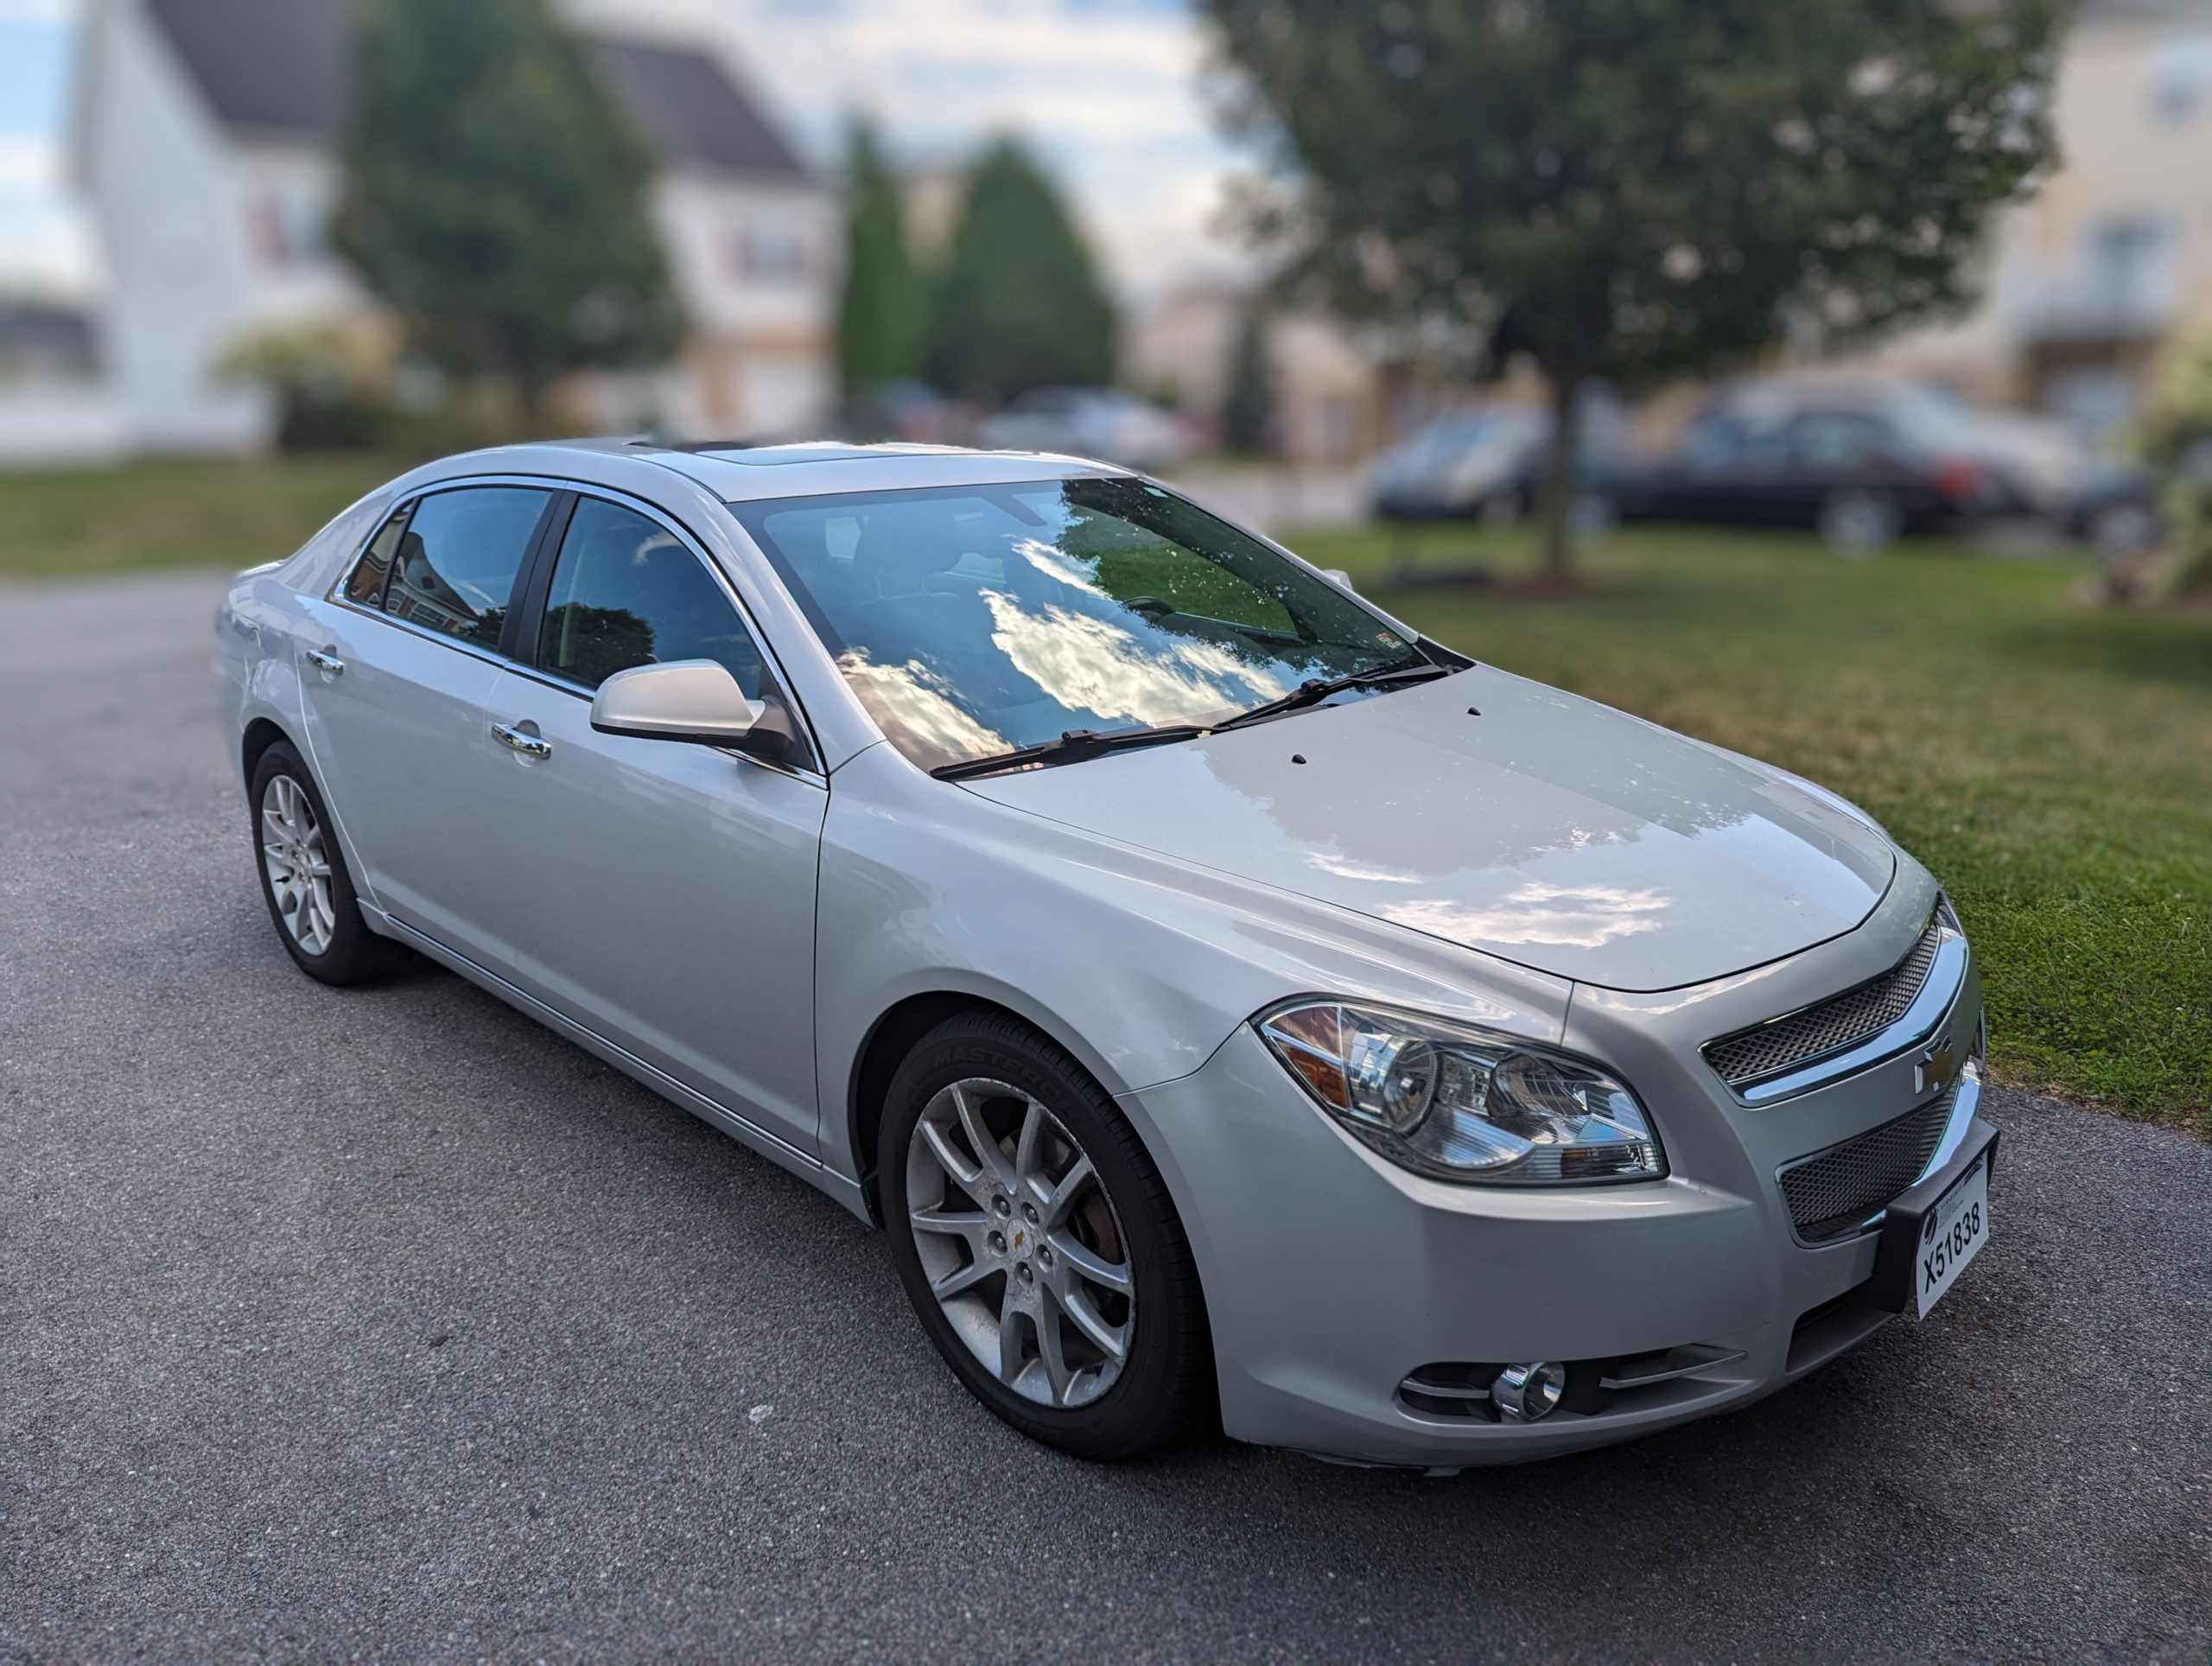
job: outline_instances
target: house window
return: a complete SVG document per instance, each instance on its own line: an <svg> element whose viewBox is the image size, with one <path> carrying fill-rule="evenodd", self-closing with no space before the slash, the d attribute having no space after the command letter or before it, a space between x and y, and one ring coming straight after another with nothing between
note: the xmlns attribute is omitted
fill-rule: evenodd
<svg viewBox="0 0 2212 1666"><path fill-rule="evenodd" d="M2175 127L2187 124L2212 96L2212 37L2175 40L2160 48L2152 60L2150 102L2153 113L2163 124Z"/></svg>
<svg viewBox="0 0 2212 1666"><path fill-rule="evenodd" d="M767 218L745 219L736 226L728 242L728 266L731 277L747 283L769 288L789 288L804 282L811 271L811 250L804 230L786 220Z"/></svg>
<svg viewBox="0 0 2212 1666"><path fill-rule="evenodd" d="M270 186L256 190L247 202L249 238L257 261L268 269L284 270L320 264L328 254L327 220L320 200L307 193Z"/></svg>

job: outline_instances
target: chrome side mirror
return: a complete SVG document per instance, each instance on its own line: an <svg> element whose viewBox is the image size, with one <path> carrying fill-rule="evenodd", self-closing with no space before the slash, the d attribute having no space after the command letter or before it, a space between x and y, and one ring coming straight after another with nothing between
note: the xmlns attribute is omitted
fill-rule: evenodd
<svg viewBox="0 0 2212 1666"><path fill-rule="evenodd" d="M735 749L772 759L781 758L790 746L793 732L783 707L773 699L749 700L725 665L706 658L645 664L613 674L601 682L592 703L590 720L594 730L640 738L676 741Z"/></svg>

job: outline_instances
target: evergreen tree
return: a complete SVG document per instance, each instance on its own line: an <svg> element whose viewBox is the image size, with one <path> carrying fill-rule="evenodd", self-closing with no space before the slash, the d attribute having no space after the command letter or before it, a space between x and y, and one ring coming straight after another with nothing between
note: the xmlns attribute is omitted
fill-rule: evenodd
<svg viewBox="0 0 2212 1666"><path fill-rule="evenodd" d="M349 106L340 149L344 182L337 226L339 244L372 290L404 321L416 343L449 372L501 375L512 384L524 423L537 427L551 381L571 370L652 362L671 351L681 328L661 249L645 207L655 159L596 79L581 42L554 23L542 0L474 0L464 7L432 0L359 0L353 45Z"/></svg>
<svg viewBox="0 0 2212 1666"><path fill-rule="evenodd" d="M899 183L871 124L858 118L851 125L848 139L846 258L839 315L840 378L849 397L870 387L919 373L925 299L919 277L906 245Z"/></svg>
<svg viewBox="0 0 2212 1666"><path fill-rule="evenodd" d="M1232 449L1255 454L1272 449L1279 438L1274 432L1277 406L1274 372L1268 350L1268 321L1262 306L1255 301L1243 312L1232 345L1221 416L1224 438Z"/></svg>
<svg viewBox="0 0 2212 1666"><path fill-rule="evenodd" d="M1555 575L1566 576L1565 510L1573 469L1575 394L1593 378L1631 387L1753 355L1798 317L1839 333L1876 329L1961 302L1964 268L1993 216L2050 156L2048 101L2058 0L1205 0L1243 91L1231 120L1271 149L1290 185L1251 209L1253 230L1285 245L1345 310L1409 319L1459 318L1491 333L1494 352L1525 351L1548 375L1558 418L1544 492L1546 548Z"/></svg>
<svg viewBox="0 0 2212 1666"><path fill-rule="evenodd" d="M1115 314L1103 282L1056 188L1018 143L1009 137L993 143L975 167L931 305L925 366L936 385L963 396L996 403L1045 385L1101 385L1111 380L1115 366Z"/></svg>

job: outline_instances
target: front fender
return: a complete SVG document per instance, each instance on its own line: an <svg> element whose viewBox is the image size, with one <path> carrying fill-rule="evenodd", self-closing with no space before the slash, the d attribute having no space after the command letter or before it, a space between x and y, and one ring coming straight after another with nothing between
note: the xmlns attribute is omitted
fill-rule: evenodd
<svg viewBox="0 0 2212 1666"><path fill-rule="evenodd" d="M1099 838L930 778L884 744L857 756L834 776L820 870L817 929L817 1043L822 1160L849 1179L862 1172L845 1099L861 1052L885 1014L914 995L949 993L993 1002L1022 1016L1067 1048L1113 1096L1122 1097L1194 1072L1255 1011L1298 993L1341 994L1427 1011L1554 1043L1564 1031L1569 983L1364 916Z"/></svg>

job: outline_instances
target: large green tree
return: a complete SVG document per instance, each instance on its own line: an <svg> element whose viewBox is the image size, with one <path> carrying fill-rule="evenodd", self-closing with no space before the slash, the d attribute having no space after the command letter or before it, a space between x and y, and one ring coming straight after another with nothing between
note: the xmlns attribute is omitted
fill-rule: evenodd
<svg viewBox="0 0 2212 1666"><path fill-rule="evenodd" d="M925 358L926 373L938 386L963 396L996 402L1041 385L1103 384L1111 379L1115 366L1115 312L1094 263L1056 188L1015 139L995 142L976 162L931 296Z"/></svg>
<svg viewBox="0 0 2212 1666"><path fill-rule="evenodd" d="M1302 272L1349 310L1411 319L1456 318L1489 334L1496 353L1526 352L1547 374L1559 420L1547 474L1543 533L1553 572L1567 576L1566 509L1574 464L1574 395L1594 378L1633 388L1754 355L1796 322L1834 333L1871 331L1962 302L1971 257L1992 217L2050 156L2046 110L2058 0L1204 0L1239 85L1230 120L1268 149L1283 185L1247 200L1251 228L1297 254Z"/></svg>
<svg viewBox="0 0 2212 1666"><path fill-rule="evenodd" d="M839 350L842 382L849 396L880 384L919 373L925 297L906 239L899 184L870 122L857 118L849 128L846 173L846 257L839 316Z"/></svg>
<svg viewBox="0 0 2212 1666"><path fill-rule="evenodd" d="M353 42L349 102L340 149L344 182L337 228L339 244L372 290L403 319L417 345L449 372L501 375L511 383L524 423L537 426L550 383L569 371L653 362L673 349L682 324L646 205L655 158L595 78L582 44L551 20L543 0L358 0Z"/></svg>

